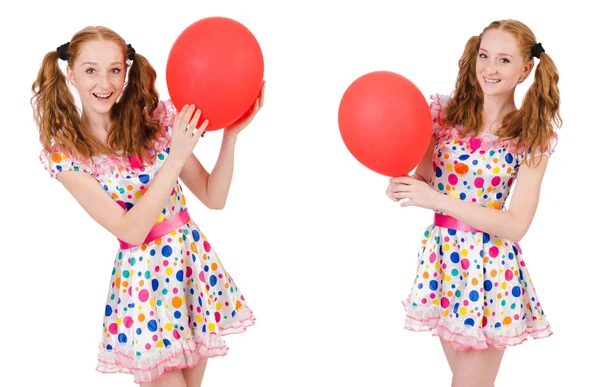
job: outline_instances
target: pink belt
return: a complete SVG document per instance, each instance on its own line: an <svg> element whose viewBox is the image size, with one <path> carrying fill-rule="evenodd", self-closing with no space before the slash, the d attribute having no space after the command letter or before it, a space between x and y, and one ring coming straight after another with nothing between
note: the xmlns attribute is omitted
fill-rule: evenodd
<svg viewBox="0 0 600 387"><path fill-rule="evenodd" d="M145 239L143 243L144 244L148 243L157 239L186 224L190 219L190 217L187 209L185 209L178 213L158 224L153 227ZM122 249L127 249L139 246L137 245L133 245L123 241L119 239L120 247Z"/></svg>
<svg viewBox="0 0 600 387"><path fill-rule="evenodd" d="M434 224L437 226L450 229L453 229L470 232L483 232L470 226L455 218L437 213L435 213L434 220Z"/></svg>
<svg viewBox="0 0 600 387"><path fill-rule="evenodd" d="M435 213L434 220L434 225L445 228L458 230L470 232L483 232L470 226L455 218L437 213ZM522 254L522 250L518 242L513 242L514 246L518 249L519 254Z"/></svg>

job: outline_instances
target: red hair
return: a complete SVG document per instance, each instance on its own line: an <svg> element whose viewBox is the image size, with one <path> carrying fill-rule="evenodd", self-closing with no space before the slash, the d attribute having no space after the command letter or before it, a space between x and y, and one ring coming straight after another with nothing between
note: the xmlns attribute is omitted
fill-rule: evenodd
<svg viewBox="0 0 600 387"><path fill-rule="evenodd" d="M559 113L560 97L558 86L559 77L555 64L548 54L541 52L533 83L526 93L521 108L506 115L497 133L499 137L510 139L516 139L533 152L538 149L542 151L548 147L554 134L554 125L559 127L563 124ZM502 20L493 22L483 30L480 35L471 37L466 44L463 54L459 61L459 71L454 92L448 103L444 125L449 126L456 126L461 125L465 134L476 132L483 124L482 112L483 108L483 93L476 77L475 67L482 37L489 29L498 29L508 32L516 39L518 47L523 58L526 63L533 59L531 51L537 40L531 29L521 22L513 20Z"/></svg>
<svg viewBox="0 0 600 387"><path fill-rule="evenodd" d="M54 144L59 146L64 150L87 160L104 153L113 156L123 156L136 155L146 161L150 160L152 144L163 134L158 119L152 118L152 114L158 106L159 96L155 88L156 72L145 57L135 52L129 71L128 81L118 102L113 105L110 112L111 123L108 134L106 145L100 143L89 131L86 122L82 120L68 86L66 77L61 70L58 63L58 51L54 50L45 55L36 79L32 85L33 96L31 102L39 132L40 141L46 151L50 151ZM106 27L99 26L85 28L75 34L70 41L67 52L68 67L72 65L86 42L97 40L114 42L121 48L123 59L127 58L127 46L122 37Z"/></svg>

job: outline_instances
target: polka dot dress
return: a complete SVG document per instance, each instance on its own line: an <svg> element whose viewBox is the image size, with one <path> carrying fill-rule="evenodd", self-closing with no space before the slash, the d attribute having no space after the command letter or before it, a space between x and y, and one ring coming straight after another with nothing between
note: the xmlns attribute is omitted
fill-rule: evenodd
<svg viewBox="0 0 600 387"><path fill-rule="evenodd" d="M228 349L221 337L228 334L243 332L255 319L240 290L229 273L225 270L214 249L192 219L163 237L137 247L119 250L114 261L104 313L97 371L108 373L132 373L136 383L146 383L154 380L171 368L193 367L203 358L226 355ZM40 159L52 177L63 171L80 171L92 175L109 195L123 208L131 209L148 188L169 153L170 132L176 112L171 102L162 102L156 113L168 135L158 144L154 164L135 167L117 158L99 157L88 163L79 162L56 147L50 152L41 151ZM187 208L181 185L177 182L172 191L167 205L157 219L156 225Z"/></svg>
<svg viewBox="0 0 600 387"><path fill-rule="evenodd" d="M528 337L541 338L550 336L552 332L535 289L518 244L486 233L457 230L440 227L433 224L426 229L420 246L415 281L404 306L407 314L405 328L414 331L433 331L434 335L452 343L456 350L496 348L501 349L524 342ZM502 210L521 165L530 153L518 148L515 142L488 135L482 137L462 136L458 128L445 128L440 123L449 96L434 95L431 107L433 122L433 133L438 139L433 156L433 176L430 184L437 190L460 200L471 202L487 208ZM557 142L556 134L544 154L551 155Z"/></svg>

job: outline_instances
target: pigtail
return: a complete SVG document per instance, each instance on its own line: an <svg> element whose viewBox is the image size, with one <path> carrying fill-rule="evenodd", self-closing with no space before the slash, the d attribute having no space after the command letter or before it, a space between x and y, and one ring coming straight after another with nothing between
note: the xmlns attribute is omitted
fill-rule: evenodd
<svg viewBox="0 0 600 387"><path fill-rule="evenodd" d="M78 111L68 85L67 79L61 70L58 63L59 57L57 51L53 50L45 55L36 79L31 86L33 94L31 101L35 121L39 131L39 138L44 150L50 151L53 143L58 143L66 146L67 150L72 151L76 149L82 154L91 153L91 149L83 140L81 134L81 122Z"/></svg>
<svg viewBox="0 0 600 387"><path fill-rule="evenodd" d="M132 62L130 69L128 81L119 103L114 106L112 113L112 118L115 125L114 130L110 130L107 141L110 148L122 148L126 154L140 157L147 161L150 156L148 149L152 148L153 142L159 137L161 130L158 120L152 117L152 113L157 109L159 102L159 95L155 88L156 72L145 57L133 51L127 54Z"/></svg>
<svg viewBox="0 0 600 387"><path fill-rule="evenodd" d="M499 134L514 137L518 133L521 144L527 147L529 154L541 154L547 151L551 144L552 138L555 134L553 128L562 126L562 120L559 113L560 97L558 86L559 77L557 69L553 61L548 54L542 51L539 55L540 59L534 75L534 81L526 93L521 108L505 117L502 128ZM528 164L534 158L527 158Z"/></svg>
<svg viewBox="0 0 600 387"><path fill-rule="evenodd" d="M457 78L454 92L448 103L446 111L445 126L456 126L461 125L466 133L476 130L480 126L482 110L483 94L476 76L476 65L480 42L480 36L474 36L470 38L465 46L463 54L459 61L459 72Z"/></svg>

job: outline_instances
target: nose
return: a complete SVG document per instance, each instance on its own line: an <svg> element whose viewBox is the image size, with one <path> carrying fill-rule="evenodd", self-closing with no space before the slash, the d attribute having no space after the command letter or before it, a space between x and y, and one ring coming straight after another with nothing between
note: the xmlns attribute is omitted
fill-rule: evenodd
<svg viewBox="0 0 600 387"><path fill-rule="evenodd" d="M106 90L109 86L110 84L109 75L107 74L105 75L100 75L98 79L98 85L102 90Z"/></svg>
<svg viewBox="0 0 600 387"><path fill-rule="evenodd" d="M485 65L485 72L490 75L498 73L497 72L497 68L496 63L495 63L492 61L487 61Z"/></svg>

